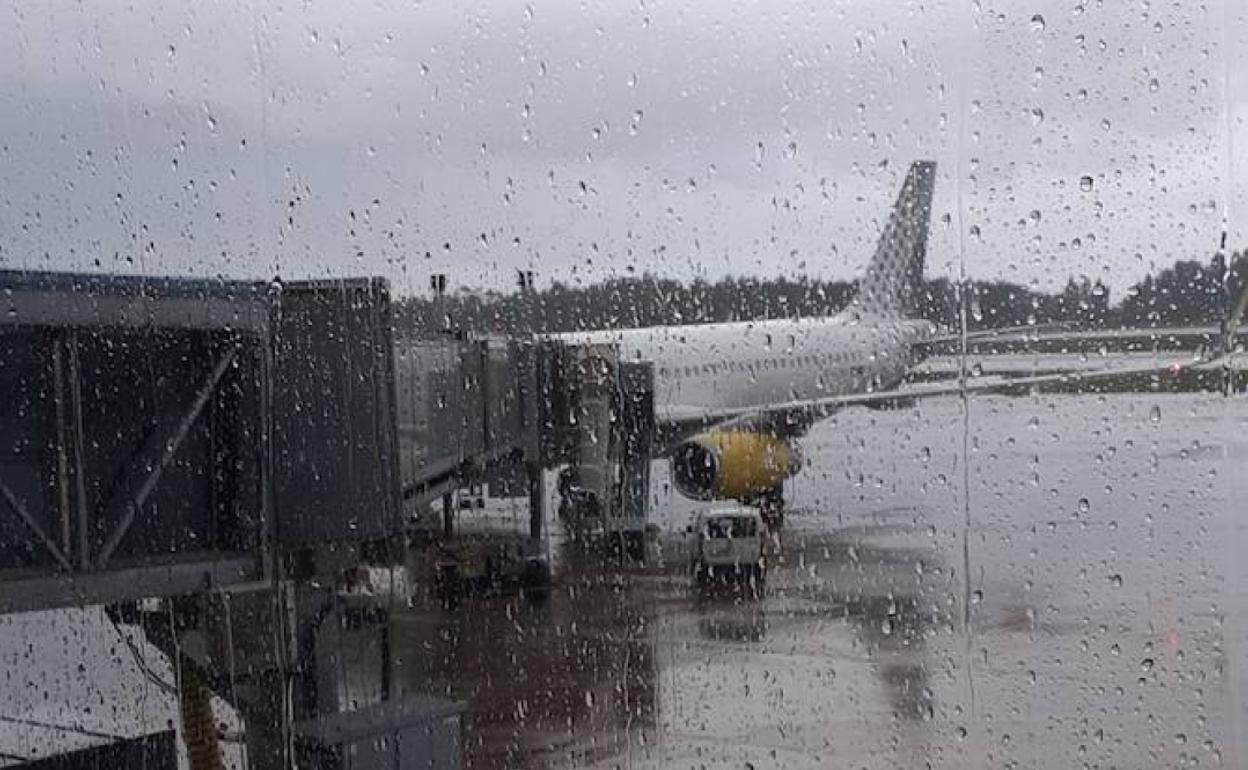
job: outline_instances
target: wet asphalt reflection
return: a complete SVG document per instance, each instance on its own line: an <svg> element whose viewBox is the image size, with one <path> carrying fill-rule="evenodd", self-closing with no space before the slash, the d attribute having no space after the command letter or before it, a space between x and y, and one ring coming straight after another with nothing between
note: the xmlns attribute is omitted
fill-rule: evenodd
<svg viewBox="0 0 1248 770"><path fill-rule="evenodd" d="M868 768L1240 766L1248 602L1238 558L1248 544L1237 500L1248 499L1242 467L1248 460L1248 407L1214 399L1166 396L1164 412L1182 419L1159 425L1151 416L1154 398L1004 399L982 405L970 423L971 466L963 470L957 404L893 413L848 413L819 426L805 444L813 466L793 483L786 527L768 546L769 573L764 585L697 590L689 576L685 524L692 508L673 497L662 502L660 548L647 567L609 567L554 540L557 586L545 597L469 598L450 611L426 596L399 620L397 647L407 689L448 693L467 702L466 765L473 768L544 767L841 767Z"/></svg>
<svg viewBox="0 0 1248 770"><path fill-rule="evenodd" d="M768 549L773 566L763 584L730 583L697 589L687 574L683 539L672 535L663 540L663 563L646 568L604 567L594 557L565 551L557 587L546 597L515 596L466 599L452 610L429 603L398 624L408 687L446 692L470 704L467 755L470 767L567 766L680 763L707 754L757 755L761 762L795 751L818 761L857 720L868 724L929 723L934 717L927 638L952 622L924 593L924 581L939 581L943 572L932 551L900 542L872 544L860 533L792 531L773 537ZM409 645L418 646L421 666L413 658Z"/></svg>

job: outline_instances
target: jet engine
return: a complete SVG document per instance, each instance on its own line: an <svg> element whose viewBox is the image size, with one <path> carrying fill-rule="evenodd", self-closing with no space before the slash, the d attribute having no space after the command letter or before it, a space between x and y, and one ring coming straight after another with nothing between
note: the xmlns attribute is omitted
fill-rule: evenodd
<svg viewBox="0 0 1248 770"><path fill-rule="evenodd" d="M730 499L753 500L774 489L800 469L800 456L796 446L785 439L769 432L742 430L712 430L695 435L677 446L671 456L672 477L679 491L687 497L700 500Z"/></svg>

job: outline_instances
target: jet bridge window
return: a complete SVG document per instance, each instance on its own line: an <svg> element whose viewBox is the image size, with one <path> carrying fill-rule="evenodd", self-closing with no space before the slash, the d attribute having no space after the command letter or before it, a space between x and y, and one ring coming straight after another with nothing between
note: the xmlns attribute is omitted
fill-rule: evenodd
<svg viewBox="0 0 1248 770"><path fill-rule="evenodd" d="M758 522L755 518L748 516L717 516L706 520L703 534L712 539L749 538L756 537L758 533Z"/></svg>

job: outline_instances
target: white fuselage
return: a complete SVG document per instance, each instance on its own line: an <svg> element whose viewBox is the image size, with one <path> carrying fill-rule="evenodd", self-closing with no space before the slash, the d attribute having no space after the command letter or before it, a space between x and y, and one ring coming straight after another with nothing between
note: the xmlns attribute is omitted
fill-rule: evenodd
<svg viewBox="0 0 1248 770"><path fill-rule="evenodd" d="M843 313L825 318L774 320L571 333L552 336L569 344L605 344L617 346L620 361L647 361L654 365L655 411L659 422L685 422L731 409L766 408L807 399L836 396L890 388L902 379L911 360L911 346L932 335L933 325L921 320L860 321Z"/></svg>

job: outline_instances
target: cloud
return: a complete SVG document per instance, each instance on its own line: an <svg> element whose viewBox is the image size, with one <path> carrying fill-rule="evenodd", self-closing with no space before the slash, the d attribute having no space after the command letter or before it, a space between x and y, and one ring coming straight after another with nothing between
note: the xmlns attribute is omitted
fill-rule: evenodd
<svg viewBox="0 0 1248 770"><path fill-rule="evenodd" d="M1007 278L1052 287L1081 272L1123 288L1155 263L1208 255L1219 239L1224 210L1242 210L1243 128L1248 85L1233 77L1248 50L1248 19L1231 7L1122 8L1108 4L1048 2L1001 10L950 3L719 2L608 4L495 0L467 10L436 0L348 8L339 4L261 5L233 3L127 8L56 3L15 10L15 23L0 29L0 263L13 267L260 277L380 273L406 293L424 290L429 272L448 272L454 285L510 287L516 267L535 268L540 279L591 280L628 271L713 278L728 273L850 276L866 261L910 159L929 156L941 163L929 273Z"/></svg>

